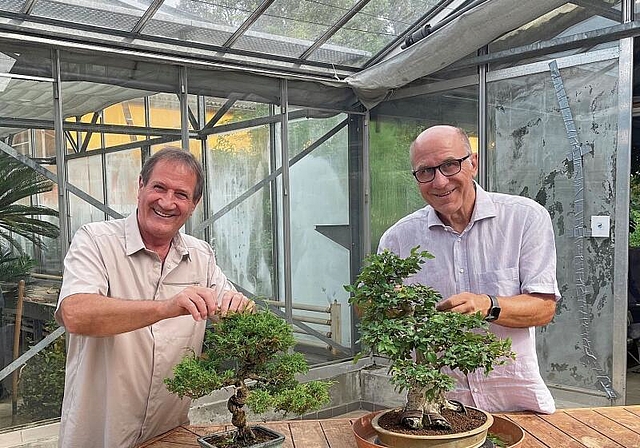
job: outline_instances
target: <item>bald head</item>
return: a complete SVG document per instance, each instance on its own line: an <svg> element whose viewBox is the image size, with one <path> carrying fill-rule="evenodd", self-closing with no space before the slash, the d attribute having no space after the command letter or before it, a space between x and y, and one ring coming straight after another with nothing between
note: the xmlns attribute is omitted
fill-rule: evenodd
<svg viewBox="0 0 640 448"><path fill-rule="evenodd" d="M468 155L472 153L470 141L465 131L458 127L447 125L435 125L421 132L415 140L410 144L410 159L413 167L414 161L414 154L416 149L427 150L431 147L436 147L443 142L450 142L453 146L462 145Z"/></svg>

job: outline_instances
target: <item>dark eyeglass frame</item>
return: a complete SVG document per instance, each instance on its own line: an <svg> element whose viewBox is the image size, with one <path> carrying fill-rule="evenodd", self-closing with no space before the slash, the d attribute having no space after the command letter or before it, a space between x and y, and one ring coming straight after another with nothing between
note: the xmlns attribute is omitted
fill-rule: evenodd
<svg viewBox="0 0 640 448"><path fill-rule="evenodd" d="M431 167L425 167L412 171L412 173L418 183L427 183L432 182L435 178L436 173L436 169L439 170L442 175L446 177L451 177L461 172L462 166L462 162L469 158L473 154L467 154L465 157L457 159L452 159L444 161L443 163L437 166ZM458 165L457 171L453 173L447 174L442 171L442 166L445 165L451 164L455 161ZM432 170L434 176L430 179L425 181L421 181L418 177L418 172L426 172L426 170Z"/></svg>

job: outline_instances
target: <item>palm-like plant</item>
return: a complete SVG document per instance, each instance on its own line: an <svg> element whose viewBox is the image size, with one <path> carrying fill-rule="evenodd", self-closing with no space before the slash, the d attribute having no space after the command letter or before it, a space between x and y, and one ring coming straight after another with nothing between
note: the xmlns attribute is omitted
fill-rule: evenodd
<svg viewBox="0 0 640 448"><path fill-rule="evenodd" d="M32 268L35 263L25 252L16 236L21 236L41 248L45 247L42 237L56 238L59 234L59 226L40 218L43 216L58 217L58 212L48 207L35 205L27 205L20 203L31 196L50 191L53 187L53 182L4 152L0 151L0 281L11 282L24 277Z"/></svg>

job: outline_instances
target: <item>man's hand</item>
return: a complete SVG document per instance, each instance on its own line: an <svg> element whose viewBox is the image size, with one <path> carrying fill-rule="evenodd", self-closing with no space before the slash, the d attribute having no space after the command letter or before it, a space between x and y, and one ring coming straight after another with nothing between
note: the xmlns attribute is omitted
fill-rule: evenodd
<svg viewBox="0 0 640 448"><path fill-rule="evenodd" d="M255 312L256 305L254 301L249 299L241 293L228 290L223 293L220 309L220 316L223 317L230 313L239 312L246 312L251 313Z"/></svg>
<svg viewBox="0 0 640 448"><path fill-rule="evenodd" d="M197 286L192 286L186 288L167 301L169 306L174 310L175 316L191 314L195 321L205 320L213 317L217 315L223 317L232 312L255 312L255 302L249 299L241 293L229 290L222 293L222 298L218 302L215 289Z"/></svg>
<svg viewBox="0 0 640 448"><path fill-rule="evenodd" d="M215 290L214 289L198 286L190 286L180 292L167 301L167 304L173 312L174 316L186 315L191 314L195 321L204 320L213 315L217 312L219 308Z"/></svg>
<svg viewBox="0 0 640 448"><path fill-rule="evenodd" d="M438 311L450 311L465 314L473 314L480 312L483 317L487 315L491 302L489 298L486 294L475 294L467 292L463 292L452 296L447 299L440 302L435 306Z"/></svg>

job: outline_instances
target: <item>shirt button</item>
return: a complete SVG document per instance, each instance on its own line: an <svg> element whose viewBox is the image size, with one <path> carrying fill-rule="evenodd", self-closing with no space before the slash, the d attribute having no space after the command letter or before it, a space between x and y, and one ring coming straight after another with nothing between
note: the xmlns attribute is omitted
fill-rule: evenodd
<svg viewBox="0 0 640 448"><path fill-rule="evenodd" d="M477 393L478 391L477 387L476 389L475 387L473 390L474 393Z"/></svg>
<svg viewBox="0 0 640 448"><path fill-rule="evenodd" d="M459 271L460 273L464 273L464 269L462 268L460 268Z"/></svg>

